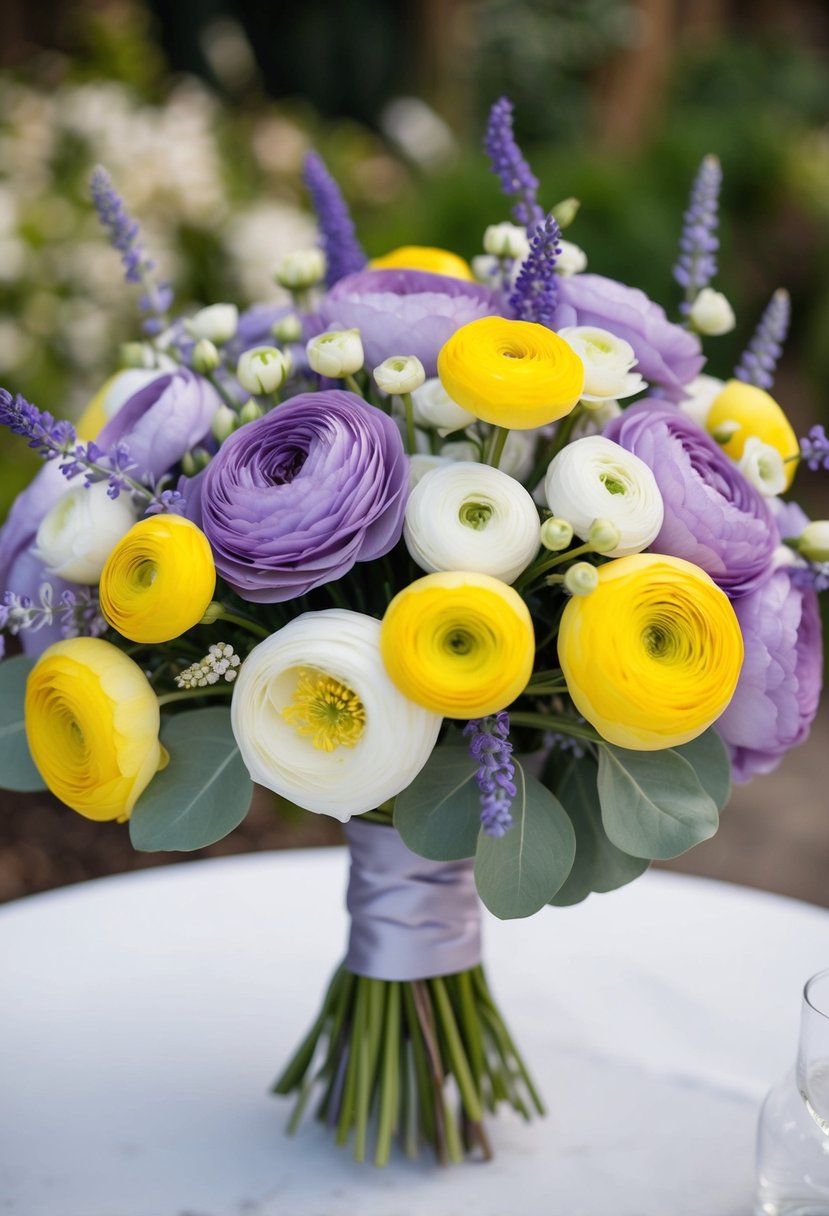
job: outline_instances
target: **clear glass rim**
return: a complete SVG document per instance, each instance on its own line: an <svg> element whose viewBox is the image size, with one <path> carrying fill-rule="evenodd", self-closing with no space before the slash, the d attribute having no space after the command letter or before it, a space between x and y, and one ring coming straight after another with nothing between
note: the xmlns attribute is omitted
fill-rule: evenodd
<svg viewBox="0 0 829 1216"><path fill-rule="evenodd" d="M811 990L822 981L829 981L829 967L814 974L806 981L803 991L803 999L807 1006L818 1015L829 1020L829 1005L826 1005L822 1008L816 1004L812 997Z"/></svg>

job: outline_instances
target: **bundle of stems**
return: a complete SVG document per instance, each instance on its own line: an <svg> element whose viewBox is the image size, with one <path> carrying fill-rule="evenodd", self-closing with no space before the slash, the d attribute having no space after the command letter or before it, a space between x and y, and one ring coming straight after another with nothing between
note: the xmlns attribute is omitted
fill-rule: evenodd
<svg viewBox="0 0 829 1216"><path fill-rule="evenodd" d="M545 1114L543 1104L498 1009L480 965L452 975L409 981L387 981L355 975L341 966L334 975L316 1021L272 1089L277 1095L298 1094L287 1130L296 1131L314 1091L322 1091L314 1114L335 1130L336 1144L345 1145L353 1131L355 1160L363 1162L371 1153L369 1138L373 1135L373 1161L380 1166L387 1164L395 1135L410 1157L417 1157L421 1143L431 1145L440 1164L462 1161L466 1152L475 1152L490 1160L493 1153L483 1125L484 1110L494 1112L499 1103L506 1102L526 1119Z"/></svg>

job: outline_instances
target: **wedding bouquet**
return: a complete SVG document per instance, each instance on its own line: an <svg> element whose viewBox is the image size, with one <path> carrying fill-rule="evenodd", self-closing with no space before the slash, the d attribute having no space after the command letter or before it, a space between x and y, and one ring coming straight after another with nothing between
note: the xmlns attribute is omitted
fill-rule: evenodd
<svg viewBox="0 0 829 1216"><path fill-rule="evenodd" d="M24 650L0 665L2 780L11 789L47 788L87 818L126 821L136 849L195 849L228 834L246 814L253 780L299 806L343 821L351 851L351 943L310 1032L274 1088L298 1095L293 1127L318 1086L318 1112L362 1160L374 1127L376 1162L386 1162L395 1131L413 1155L425 1139L445 1161L474 1146L489 1154L482 1113L505 1101L527 1116L543 1107L481 969L479 898L498 918L522 917L616 888L712 835L732 783L769 770L808 733L821 689L821 641L816 592L829 584L829 522L810 522L785 494L799 464L829 468L829 442L820 426L800 442L769 389L788 322L788 296L776 292L730 382L704 377L701 338L733 327L729 302L714 289L719 163L707 157L692 188L675 276L685 291L678 323L637 289L586 271L585 253L560 235L578 209L574 199L543 210L534 178L513 139L509 101L493 106L485 144L516 221L491 225L473 269L450 250L407 246L367 263L340 193L318 156L309 153L304 174L319 220L321 248L292 253L277 270L293 306L216 304L171 320L171 299L105 171L93 174L94 203L131 280L140 284L145 331L75 427L2 390L0 420L42 454L46 466L15 502L0 539L1 624Z"/></svg>

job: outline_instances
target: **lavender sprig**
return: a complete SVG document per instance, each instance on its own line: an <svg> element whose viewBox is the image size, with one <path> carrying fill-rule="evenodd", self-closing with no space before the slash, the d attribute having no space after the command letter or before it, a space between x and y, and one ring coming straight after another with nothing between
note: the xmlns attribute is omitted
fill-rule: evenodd
<svg viewBox="0 0 829 1216"><path fill-rule="evenodd" d="M804 565L799 565L787 568L792 582L797 586L803 588L812 588L819 593L829 589L829 562L810 562Z"/></svg>
<svg viewBox="0 0 829 1216"><path fill-rule="evenodd" d="M560 240L561 236L559 225L551 212L536 228L531 241L530 252L521 269L509 302L517 320L530 321L549 326L552 322L558 293L558 280L555 270L556 261L561 252Z"/></svg>
<svg viewBox="0 0 829 1216"><path fill-rule="evenodd" d="M502 189L506 196L518 199L512 210L513 218L531 233L544 221L544 212L537 202L536 195L539 183L531 170L514 138L512 121L513 105L505 96L494 103L490 111L484 143L493 171L500 179Z"/></svg>
<svg viewBox="0 0 829 1216"><path fill-rule="evenodd" d="M336 182L328 171L322 158L314 152L308 152L304 162L303 177L310 194L320 229L320 240L326 259L326 285L331 287L342 278L363 269L366 263L366 256L356 237L355 228L346 203Z"/></svg>
<svg viewBox="0 0 829 1216"><path fill-rule="evenodd" d="M800 448L801 458L806 462L809 469L815 471L821 468L829 471L829 440L822 425L814 425L807 436L800 439Z"/></svg>
<svg viewBox="0 0 829 1216"><path fill-rule="evenodd" d="M488 836L502 837L513 824L510 808L517 791L514 781L515 767L511 758L512 746L508 739L509 731L509 715L504 710L496 714L468 722L463 731L464 736L469 738L469 753L478 765L476 780L480 792L482 829Z"/></svg>
<svg viewBox="0 0 829 1216"><path fill-rule="evenodd" d="M0 629L14 636L23 631L34 632L58 622L64 638L83 636L99 637L106 632L107 624L101 615L97 596L88 587L76 590L65 589L61 594L58 603L54 604L54 589L48 581L39 585L37 602L28 596L20 596L11 591L5 591L0 599Z"/></svg>
<svg viewBox="0 0 829 1216"><path fill-rule="evenodd" d="M679 244L680 255L673 271L673 277L685 290L685 298L679 307L683 316L688 316L698 293L711 282L717 272L716 253L720 245L716 234L718 223L718 202L722 176L719 159L713 155L707 155L702 162L692 186L688 207L683 216L684 224Z"/></svg>
<svg viewBox="0 0 829 1216"><path fill-rule="evenodd" d="M111 245L120 252L126 280L141 285L143 289L138 305L145 318L142 325L144 332L150 335L159 334L168 324L167 314L173 299L173 292L168 284L156 281L154 274L155 262L148 254L140 238L140 226L129 215L106 170L98 165L92 172L90 183L91 196L100 222L107 232Z"/></svg>
<svg viewBox="0 0 829 1216"><path fill-rule="evenodd" d="M774 292L760 320L753 336L733 373L737 379L767 390L772 388L777 363L789 328L791 312L789 292L781 288Z"/></svg>

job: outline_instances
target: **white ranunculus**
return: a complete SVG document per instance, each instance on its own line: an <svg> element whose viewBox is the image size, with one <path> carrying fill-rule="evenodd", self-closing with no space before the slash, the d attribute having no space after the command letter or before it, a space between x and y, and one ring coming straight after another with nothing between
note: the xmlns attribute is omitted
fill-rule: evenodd
<svg viewBox="0 0 829 1216"><path fill-rule="evenodd" d="M185 322L185 327L190 336L197 340L204 339L219 345L230 340L236 333L238 325L238 309L235 304L218 303L203 308Z"/></svg>
<svg viewBox="0 0 829 1216"><path fill-rule="evenodd" d="M619 557L641 552L651 544L661 529L664 513L663 501L652 471L641 459L604 436L590 436L572 442L563 448L549 465L544 485L548 506L554 515L569 520L580 539L586 540L595 519L609 520L619 528L621 542L607 556Z"/></svg>
<svg viewBox="0 0 829 1216"><path fill-rule="evenodd" d="M616 400L630 396L646 387L646 383L640 375L630 370L638 361L633 347L604 328L592 326L574 326L564 328L557 332L564 339L581 359L585 369L585 383L581 399L588 407L593 403L601 404L608 399Z"/></svg>
<svg viewBox="0 0 829 1216"><path fill-rule="evenodd" d="M97 583L110 552L135 523L138 515L129 500L129 495L123 493L113 500L108 496L106 480L87 487L79 485L67 490L54 504L42 520L35 539L35 555L48 571L68 581L90 585Z"/></svg>
<svg viewBox="0 0 829 1216"><path fill-rule="evenodd" d="M704 374L700 374L683 387L687 396L679 405L680 410L688 417L692 419L701 429L705 430L707 418L714 400L724 388L724 382L716 377Z"/></svg>
<svg viewBox="0 0 829 1216"><path fill-rule="evenodd" d="M438 377L428 379L412 392L412 400L415 424L420 427L435 429L442 436L464 429L476 421L475 416L459 405L449 396Z"/></svg>
<svg viewBox="0 0 829 1216"><path fill-rule="evenodd" d="M510 584L534 558L540 546L540 529L538 511L530 495L519 482L497 469L477 463L462 462L435 469L423 476L409 497L405 513L404 540L414 561L427 572L462 570L486 574Z"/></svg>
<svg viewBox="0 0 829 1216"><path fill-rule="evenodd" d="M766 497L774 497L782 493L786 488L787 480L784 463L780 452L772 446L764 443L755 435L746 440L738 467L748 481Z"/></svg>
<svg viewBox="0 0 829 1216"><path fill-rule="evenodd" d="M278 284L292 291L306 290L320 282L326 273L326 261L324 252L319 248L306 248L292 251L284 255L275 273L275 277Z"/></svg>
<svg viewBox="0 0 829 1216"><path fill-rule="evenodd" d="M426 453L417 453L408 457L409 463L409 484L410 490L414 488L426 473L434 469L448 466L451 462L448 457Z"/></svg>
<svg viewBox="0 0 829 1216"><path fill-rule="evenodd" d="M527 234L526 228L515 225L509 222L502 222L497 224L489 225L484 232L483 247L486 254L500 258L518 259L522 263L530 253L530 244Z"/></svg>
<svg viewBox="0 0 829 1216"><path fill-rule="evenodd" d="M558 243L561 251L556 260L554 270L561 276L568 277L581 272L585 270L587 265L587 257L583 249L574 243L560 238Z"/></svg>
<svg viewBox="0 0 829 1216"><path fill-rule="evenodd" d="M253 780L311 811L329 815L342 821L376 808L408 786L426 762L436 742L442 718L404 697L388 677L379 649L380 621L350 610L332 609L300 615L254 648L242 664L234 685L231 709L232 727L243 759ZM314 736L314 725L322 725L322 738ZM309 683L319 687L309 695ZM347 705L349 694L358 701Z"/></svg>
<svg viewBox="0 0 829 1216"><path fill-rule="evenodd" d="M364 355L359 329L353 328L348 330L330 331L320 334L309 340L306 346L306 353L311 369L318 374L330 378L343 378L349 375L353 375L363 367Z"/></svg>
<svg viewBox="0 0 829 1216"><path fill-rule="evenodd" d="M803 531L797 539L797 550L810 561L822 563L829 561L829 520L817 520L807 524Z"/></svg>
<svg viewBox="0 0 829 1216"><path fill-rule="evenodd" d="M691 306L690 315L691 326L699 333L708 336L719 336L727 333L734 329L736 322L734 311L724 294L706 286L699 293Z"/></svg>
<svg viewBox="0 0 829 1216"><path fill-rule="evenodd" d="M617 400L611 398L594 405L591 409L579 412L571 431L571 440L597 434L602 434L608 423L623 412Z"/></svg>
<svg viewBox="0 0 829 1216"><path fill-rule="evenodd" d="M375 382L382 391L391 395L411 394L425 383L425 372L422 362L414 355L396 355L386 359L378 366L374 368L373 375Z"/></svg>
<svg viewBox="0 0 829 1216"><path fill-rule="evenodd" d="M266 395L275 392L283 385L290 375L292 362L290 353L271 346L258 346L243 352L238 361L235 373L240 384L246 391L255 395Z"/></svg>

